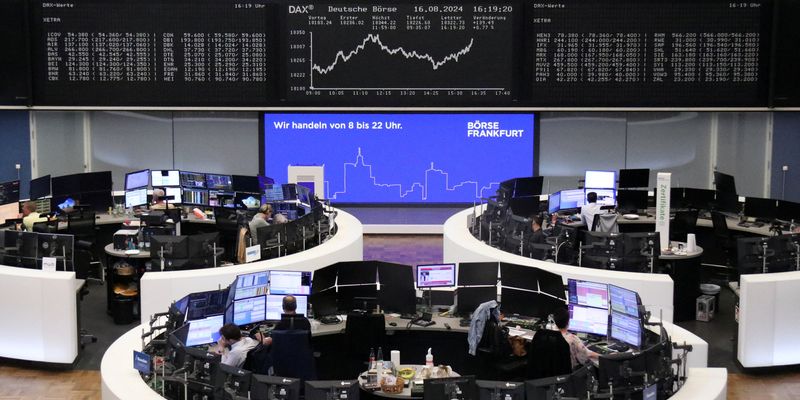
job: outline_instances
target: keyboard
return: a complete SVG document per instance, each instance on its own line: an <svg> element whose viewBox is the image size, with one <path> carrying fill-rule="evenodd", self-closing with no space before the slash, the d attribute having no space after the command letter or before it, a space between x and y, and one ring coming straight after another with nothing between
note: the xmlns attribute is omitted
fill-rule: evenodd
<svg viewBox="0 0 800 400"><path fill-rule="evenodd" d="M587 346L588 349L596 353L603 355L607 354L612 353L612 351L608 349L597 344L594 344Z"/></svg>
<svg viewBox="0 0 800 400"><path fill-rule="evenodd" d="M619 352L624 352L629 350L629 346L626 345L621 343L613 343L606 346L610 349Z"/></svg>
<svg viewBox="0 0 800 400"><path fill-rule="evenodd" d="M511 319L507 319L504 321L506 326L518 326L521 328L531 330L536 330L539 328L538 325L539 319L521 319L513 318Z"/></svg>
<svg viewBox="0 0 800 400"><path fill-rule="evenodd" d="M338 316L334 315L329 315L331 316L324 316L319 318L320 323L325 324L337 324L341 322L341 321Z"/></svg>

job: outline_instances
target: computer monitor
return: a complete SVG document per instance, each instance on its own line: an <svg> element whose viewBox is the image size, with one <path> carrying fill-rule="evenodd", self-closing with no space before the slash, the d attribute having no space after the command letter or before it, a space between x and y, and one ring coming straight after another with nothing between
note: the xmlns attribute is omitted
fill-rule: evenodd
<svg viewBox="0 0 800 400"><path fill-rule="evenodd" d="M315 317L318 318L324 316L335 315L338 313L337 300L337 294L335 289L329 289L324 291L313 293L309 298L309 302L314 305L312 307Z"/></svg>
<svg viewBox="0 0 800 400"><path fill-rule="evenodd" d="M640 303L638 294L634 291L613 285L609 284L608 286L609 290L609 300L612 311L625 314L639 318L639 307Z"/></svg>
<svg viewBox="0 0 800 400"><path fill-rule="evenodd" d="M476 384L479 394L479 400L525 400L525 386L523 382L490 381L482 380L476 380Z"/></svg>
<svg viewBox="0 0 800 400"><path fill-rule="evenodd" d="M548 212L552 214L556 213L560 210L561 204L560 199L561 201L561 193L560 191L549 195L548 198Z"/></svg>
<svg viewBox="0 0 800 400"><path fill-rule="evenodd" d="M72 174L63 176L53 177L51 180L52 195L55 196L72 195L70 194L80 193L80 174Z"/></svg>
<svg viewBox="0 0 800 400"><path fill-rule="evenodd" d="M49 196L51 195L51 175L46 175L41 177L34 179L30 181L29 192L29 196L30 200L34 200Z"/></svg>
<svg viewBox="0 0 800 400"><path fill-rule="evenodd" d="M738 214L741 210L741 206L739 202L739 197L736 193L722 192L716 192L715 205L714 209L717 211L730 213L734 214Z"/></svg>
<svg viewBox="0 0 800 400"><path fill-rule="evenodd" d="M131 208L146 205L148 204L147 194L147 190L146 186L141 188L128 190L125 191L125 208Z"/></svg>
<svg viewBox="0 0 800 400"><path fill-rule="evenodd" d="M771 253L768 249L768 241L766 237L744 237L737 239L737 261L736 266L740 274L745 274L762 273L764 269L764 265L769 259L765 254L765 246L767 246L767 254Z"/></svg>
<svg viewBox="0 0 800 400"><path fill-rule="evenodd" d="M588 377L586 368L583 368L569 375L561 375L531 380L525 382L527 400L550 400L557 398L565 397L583 399L585 398Z"/></svg>
<svg viewBox="0 0 800 400"><path fill-rule="evenodd" d="M649 187L650 169L623 169L619 171L619 178L618 187L619 189L636 188L645 188Z"/></svg>
<svg viewBox="0 0 800 400"><path fill-rule="evenodd" d="M220 249L221 247L219 242L220 236L220 232L210 232L212 233L195 234L188 237L188 243L187 247L189 263L189 268L202 268L214 266L215 248Z"/></svg>
<svg viewBox="0 0 800 400"><path fill-rule="evenodd" d="M0 205L14 203L18 203L20 199L20 182L21 181L17 180L12 181L0 183Z"/></svg>
<svg viewBox="0 0 800 400"><path fill-rule="evenodd" d="M283 301L284 295L267 295L266 304L266 320L273 321L281 320L281 315L283 312ZM308 307L308 296L294 296L297 303L296 313L299 314L307 315Z"/></svg>
<svg viewBox="0 0 800 400"><path fill-rule="evenodd" d="M537 273L537 269L533 267L502 262L500 264L500 281L502 286L537 291L539 290L539 285Z"/></svg>
<svg viewBox="0 0 800 400"><path fill-rule="evenodd" d="M714 202L716 193L714 190L690 188L684 188L683 206L684 205L689 208L696 209L709 210Z"/></svg>
<svg viewBox="0 0 800 400"><path fill-rule="evenodd" d="M306 206L310 206L312 201L311 196L311 189L305 186L299 184L296 185L297 197L298 202Z"/></svg>
<svg viewBox="0 0 800 400"><path fill-rule="evenodd" d="M592 334L602 336L608 335L608 310L599 308L587 307L575 304L569 304L569 311L570 318L569 323L569 330L576 332Z"/></svg>
<svg viewBox="0 0 800 400"><path fill-rule="evenodd" d="M151 170L151 183L153 187L159 187L180 186L180 172L177 170Z"/></svg>
<svg viewBox="0 0 800 400"><path fill-rule="evenodd" d="M607 389L612 383L616 393L621 388L629 388L632 386L637 386L641 388L643 382L644 374L647 370L647 356L645 353L633 352L623 352L599 356L598 377L598 387L601 389ZM635 393L631 398L642 398L641 392L637 397ZM632 372L633 374L626 373L628 371Z"/></svg>
<svg viewBox="0 0 800 400"><path fill-rule="evenodd" d="M190 294L187 308L186 319L190 321L208 318L211 316L223 316L226 309L228 296L227 290L211 290L213 291L199 292Z"/></svg>
<svg viewBox="0 0 800 400"><path fill-rule="evenodd" d="M657 265L657 259L661 253L660 244L660 232L634 232L630 233L625 233L623 239L624 246L623 263L623 270L633 272L650 272L650 261Z"/></svg>
<svg viewBox="0 0 800 400"><path fill-rule="evenodd" d="M265 202L273 202L284 201L283 190L281 184L268 184L264 186L264 196Z"/></svg>
<svg viewBox="0 0 800 400"><path fill-rule="evenodd" d="M215 387L222 386L227 395L229 395L231 399L243 399L248 398L252 379L252 372L237 367L224 364L219 364L219 376L216 378Z"/></svg>
<svg viewBox="0 0 800 400"><path fill-rule="evenodd" d="M341 400L359 400L360 388L357 380L350 381L336 380L332 381L305 381L305 400L330 400L334 399Z"/></svg>
<svg viewBox="0 0 800 400"><path fill-rule="evenodd" d="M225 191L232 191L232 178L230 175L212 174L206 174L206 188L211 189Z"/></svg>
<svg viewBox="0 0 800 400"><path fill-rule="evenodd" d="M295 184L289 183L291 184L285 184L281 185L283 193L283 196L284 200L296 200L297 198L297 185Z"/></svg>
<svg viewBox="0 0 800 400"><path fill-rule="evenodd" d="M261 186L257 176L231 175L232 187L232 191L239 192L254 193L256 194L261 193Z"/></svg>
<svg viewBox="0 0 800 400"><path fill-rule="evenodd" d="M772 254L768 259L768 273L796 271L797 267L797 253L796 242L799 234L772 236L767 239L767 245Z"/></svg>
<svg viewBox="0 0 800 400"><path fill-rule="evenodd" d="M233 300L237 300L267 294L269 285L269 271L260 271L253 273L238 275L233 284Z"/></svg>
<svg viewBox="0 0 800 400"><path fill-rule="evenodd" d="M784 221L796 221L800 222L800 203L781 200L779 200L778 203L777 218Z"/></svg>
<svg viewBox="0 0 800 400"><path fill-rule="evenodd" d="M463 262L458 264L458 286L472 286L489 285L493 286L497 284L498 280L498 262Z"/></svg>
<svg viewBox="0 0 800 400"><path fill-rule="evenodd" d="M778 201L774 199L749 197L745 197L744 210L745 215L765 220L773 220L777 218L778 212Z"/></svg>
<svg viewBox="0 0 800 400"><path fill-rule="evenodd" d="M233 310L233 323L240 326L259 322L267 320L266 315L266 295L261 295L254 297L238 300L234 300L232 304Z"/></svg>
<svg viewBox="0 0 800 400"><path fill-rule="evenodd" d="M611 317L610 332L609 336L611 339L623 342L637 349L641 347L642 337L642 325L639 318L630 316L619 312L611 311Z"/></svg>
<svg viewBox="0 0 800 400"><path fill-rule="evenodd" d="M716 189L719 192L736 193L735 180L733 176L721 172L715 171L714 174L714 181Z"/></svg>
<svg viewBox="0 0 800 400"><path fill-rule="evenodd" d="M180 186L184 187L193 188L206 188L206 178L205 174L201 173L185 171L179 171L180 182Z"/></svg>
<svg viewBox="0 0 800 400"><path fill-rule="evenodd" d="M313 272L312 285L312 293L322 292L323 291L334 287L336 282L337 272L338 270L337 263L329 266L318 269Z"/></svg>
<svg viewBox="0 0 800 400"><path fill-rule="evenodd" d="M417 287L421 289L425 288L444 287L451 287L455 286L456 268L456 264L433 264L429 265L418 265L416 268L416 275Z"/></svg>
<svg viewBox="0 0 800 400"><path fill-rule="evenodd" d="M440 378L432 378L424 380L424 391L423 398L427 400L450 400L454 399L469 400L478 400L477 388L474 376L460 376L462 377Z"/></svg>
<svg viewBox="0 0 800 400"><path fill-rule="evenodd" d="M488 301L497 300L497 290L496 286L478 286L474 287L461 287L456 289L455 294L455 299L458 315L467 316L474 312L480 304Z"/></svg>
<svg viewBox="0 0 800 400"><path fill-rule="evenodd" d="M131 190L149 186L150 170L146 169L144 170L128 173L126 173L125 178L125 190Z"/></svg>
<svg viewBox="0 0 800 400"><path fill-rule="evenodd" d="M220 337L219 330L224 324L224 320L223 315L216 315L202 319L190 321L188 333L185 345L189 347L216 343Z"/></svg>
<svg viewBox="0 0 800 400"><path fill-rule="evenodd" d="M184 187L183 192L183 204L209 206L209 193L207 190L201 189L188 188Z"/></svg>
<svg viewBox="0 0 800 400"><path fill-rule="evenodd" d="M160 259L161 255L166 259L188 259L188 236L153 235L150 240L150 248L151 258L155 260Z"/></svg>
<svg viewBox="0 0 800 400"><path fill-rule="evenodd" d="M299 379L265 375L253 374L251 379L250 396L253 399L265 399L300 400L301 384L301 380ZM324 396L322 399L326 399Z"/></svg>
<svg viewBox="0 0 800 400"><path fill-rule="evenodd" d="M609 299L609 295L608 284L596 282L568 279L568 299L570 304L575 304L592 307L608 309Z"/></svg>
<svg viewBox="0 0 800 400"><path fill-rule="evenodd" d="M560 210L567 210L578 209L585 204L585 191L582 189L572 189L570 190L562 190L560 193Z"/></svg>
<svg viewBox="0 0 800 400"><path fill-rule="evenodd" d="M113 184L111 171L98 171L96 172L92 172L84 173L79 175L80 184L79 184L81 193L94 192L111 192Z"/></svg>
<svg viewBox="0 0 800 400"><path fill-rule="evenodd" d="M269 293L273 295L309 295L311 292L311 272L303 271L289 271L271 270L269 273Z"/></svg>
<svg viewBox="0 0 800 400"><path fill-rule="evenodd" d="M182 187L161 187L160 189L164 190L165 194L168 198L167 202L170 204L180 204L183 202L182 197ZM154 184L154 189L156 188Z"/></svg>
<svg viewBox="0 0 800 400"><path fill-rule="evenodd" d="M68 270L73 270L74 236L67 234L61 234L41 233L36 236L38 244L38 248L35 257L40 260L46 257L57 258L57 270L61 271Z"/></svg>
<svg viewBox="0 0 800 400"><path fill-rule="evenodd" d="M622 213L635 213L640 210L644 210L648 208L648 192L645 190L617 190L617 209Z"/></svg>
<svg viewBox="0 0 800 400"><path fill-rule="evenodd" d="M401 286L385 284L381 284L378 294L378 303L384 312L393 312L403 314L412 314L416 312L416 290L412 287L410 288Z"/></svg>
<svg viewBox="0 0 800 400"><path fill-rule="evenodd" d="M538 292L514 289L502 286L501 289L501 309L505 315L516 314L527 317L544 318L558 307L564 307L565 301Z"/></svg>
<svg viewBox="0 0 800 400"><path fill-rule="evenodd" d="M244 192L236 192L234 198L233 207L243 209L256 209L260 208L261 204L261 196L255 194Z"/></svg>
<svg viewBox="0 0 800 400"><path fill-rule="evenodd" d="M616 190L612 189L586 189L586 194L593 192L597 194L597 204L601 206L616 206Z"/></svg>
<svg viewBox="0 0 800 400"><path fill-rule="evenodd" d="M616 186L616 171L586 171L585 174L584 188L589 189L614 189Z"/></svg>
<svg viewBox="0 0 800 400"><path fill-rule="evenodd" d="M530 177L520 178L515 179L515 182L513 196L515 198L520 197L524 197L537 196L542 194L543 181L543 177L539 176L534 177Z"/></svg>

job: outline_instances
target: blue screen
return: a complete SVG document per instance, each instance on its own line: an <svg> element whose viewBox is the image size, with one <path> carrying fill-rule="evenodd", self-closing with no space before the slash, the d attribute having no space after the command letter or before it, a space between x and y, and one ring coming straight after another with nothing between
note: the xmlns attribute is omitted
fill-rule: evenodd
<svg viewBox="0 0 800 400"><path fill-rule="evenodd" d="M534 163L534 114L264 114L265 173L279 181L286 179L288 165L324 165L324 196L334 202L363 203L469 203L494 194L500 182L509 178L532 176Z"/></svg>

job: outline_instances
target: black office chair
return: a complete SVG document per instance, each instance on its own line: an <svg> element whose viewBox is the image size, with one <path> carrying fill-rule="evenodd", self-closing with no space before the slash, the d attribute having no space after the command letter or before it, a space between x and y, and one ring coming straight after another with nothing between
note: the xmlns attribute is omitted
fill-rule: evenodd
<svg viewBox="0 0 800 400"><path fill-rule="evenodd" d="M493 316L486 321L481 339L476 350L476 356L478 364L479 375L482 379L510 381L522 380L526 369L527 361L525 358L513 356L511 346L508 341L508 336L507 329L500 326Z"/></svg>
<svg viewBox="0 0 800 400"><path fill-rule="evenodd" d="M596 232L619 232L617 220L619 214L613 213L599 213L594 216L591 228L591 231Z"/></svg>
<svg viewBox="0 0 800 400"><path fill-rule="evenodd" d="M309 331L303 330L287 330L285 331L273 331L271 335L272 339L271 353L272 357L274 375L305 380L312 380L316 379L316 373L313 352L309 338Z"/></svg>
<svg viewBox="0 0 800 400"><path fill-rule="evenodd" d="M570 346L559 331L554 331L545 329L541 329L536 332L530 344L527 355L528 359L526 375L526 379L536 379L560 375L570 374L572 371L570 350Z"/></svg>
<svg viewBox="0 0 800 400"><path fill-rule="evenodd" d="M675 241L686 242L688 233L695 233L698 216L698 210L691 210L689 211L679 211L675 213L675 216L671 222L670 231L670 240Z"/></svg>
<svg viewBox="0 0 800 400"><path fill-rule="evenodd" d="M345 331L345 343L347 354L347 358L346 373L342 376L356 376L367 369L365 363L369 358L370 349L374 349L377 353L378 346L388 350L386 343L385 318L383 314L373 314L351 313L347 316Z"/></svg>
<svg viewBox="0 0 800 400"><path fill-rule="evenodd" d="M67 234L74 235L75 247L74 268L76 273L76 277L80 279L93 279L105 283L104 270L99 259L99 252L97 248L96 233L96 212L80 209L67 214ZM96 271L96 277L91 277L91 271Z"/></svg>
<svg viewBox="0 0 800 400"><path fill-rule="evenodd" d="M57 223L45 222L37 222L33 224L32 231L38 233L58 233Z"/></svg>
<svg viewBox="0 0 800 400"><path fill-rule="evenodd" d="M737 236L736 238L729 229L727 223L727 217L723 214L719 212L712 212L711 214L713 227L713 234L716 247L723 250L726 266L731 267L735 267L736 243Z"/></svg>
<svg viewBox="0 0 800 400"><path fill-rule="evenodd" d="M239 228L238 217L235 210L231 210L220 207L214 207L214 214L215 226L220 235L220 244L223 248L225 253L224 259L230 261L236 262L235 258L237 253L236 251L238 228Z"/></svg>

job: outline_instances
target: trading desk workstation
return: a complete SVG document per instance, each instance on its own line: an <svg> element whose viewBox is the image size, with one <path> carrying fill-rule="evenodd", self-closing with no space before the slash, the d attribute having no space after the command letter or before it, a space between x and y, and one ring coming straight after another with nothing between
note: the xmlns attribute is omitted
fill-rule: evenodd
<svg viewBox="0 0 800 400"><path fill-rule="evenodd" d="M365 384L373 372L365 373L367 359L392 352L392 362L404 366L424 363L427 352L435 356L434 365L446 365L452 379L461 375L467 385L482 387L481 379L519 381L527 378L527 366L536 364L538 357L524 354L513 359L513 369L495 370L493 350L482 338L471 355L468 337L476 331L477 306L498 299L508 337L520 337L529 352L538 335L549 333L547 317L554 307L569 307L572 330L603 355L590 369L593 379L600 370L600 392L611 390L616 384L618 393L652 387L664 396L699 396L712 399L724 398L727 376L706 367L708 346L703 340L679 327L652 317L634 291L597 282L569 280L537 268L494 262L410 266L381 262L340 262L311 271L262 270L236 276L228 287L186 295L116 341L105 355L101 367L104 399L172 399L205 394L214 398L255 395L266 379L257 374L219 367L220 357L208 352L219 337L217 331L224 323L236 323L244 332L270 334L278 341L273 325L282 318L280 307L284 295L292 295L297 299L297 312L313 316L310 335L314 357L299 350L288 361L276 352L271 361L277 377L270 385L280 385L281 380L304 381L307 399L316 383L334 380L361 388L347 397L393 396L388 388L378 390ZM586 387L586 374L564 376L570 385L531 381L531 390L541 384L544 395L554 388ZM429 398L428 381L407 377L406 398ZM649 367L647 381L619 377L619 362L640 372ZM287 364L299 365L311 365L301 376L281 376ZM130 368L131 351L147 362L138 371ZM296 399L300 388L286 389L285 399ZM639 366L634 359L652 356L653 363ZM475 287L488 287L492 290L476 297ZM707 379L704 385L691 382L695 379ZM456 287L455 292L436 290ZM394 368L387 362L384 372Z"/></svg>

